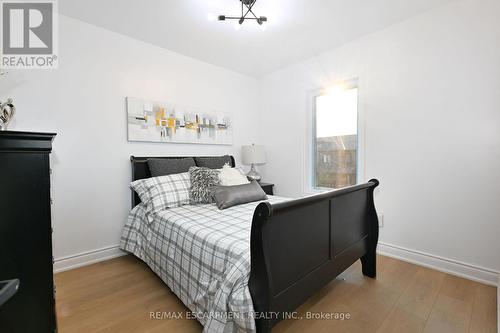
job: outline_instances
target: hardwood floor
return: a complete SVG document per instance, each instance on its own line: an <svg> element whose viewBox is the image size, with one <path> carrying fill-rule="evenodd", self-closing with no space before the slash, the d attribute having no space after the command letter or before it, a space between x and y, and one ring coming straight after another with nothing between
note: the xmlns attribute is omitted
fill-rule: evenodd
<svg viewBox="0 0 500 333"><path fill-rule="evenodd" d="M350 320L313 320L309 319L283 321L274 328L272 332L392 332L457 333L461 332L482 333L497 332L496 288L390 258L378 256L378 276L376 280L363 277L359 262L355 264L310 299L297 310L304 317L308 312L339 313L350 314ZM79 332L201 332L202 326L194 319L150 318L152 312L166 312L186 314L187 309L178 299L146 265L131 255L61 273L55 275L59 332L66 333Z"/></svg>

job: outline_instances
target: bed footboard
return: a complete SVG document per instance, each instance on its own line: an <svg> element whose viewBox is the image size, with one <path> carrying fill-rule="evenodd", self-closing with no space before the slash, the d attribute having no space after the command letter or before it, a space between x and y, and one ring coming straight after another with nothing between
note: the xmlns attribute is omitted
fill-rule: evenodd
<svg viewBox="0 0 500 333"><path fill-rule="evenodd" d="M378 220L374 204L373 192L380 182L374 179L366 183L320 194L276 204L262 203L256 208L253 218L251 236L251 270L249 286L256 314L257 333L266 333L271 331L272 326L284 318L284 313L293 311L311 296L360 258L363 274L372 278L376 277L376 248L378 240Z"/></svg>

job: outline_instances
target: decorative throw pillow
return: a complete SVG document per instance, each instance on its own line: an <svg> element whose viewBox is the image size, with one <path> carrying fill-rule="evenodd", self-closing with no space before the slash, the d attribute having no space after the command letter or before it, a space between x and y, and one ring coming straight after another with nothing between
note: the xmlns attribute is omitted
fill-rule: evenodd
<svg viewBox="0 0 500 333"><path fill-rule="evenodd" d="M230 165L232 164L231 158L228 154L223 156L203 157L195 157L195 161L197 166L200 167L204 167L212 169L221 169L226 163Z"/></svg>
<svg viewBox="0 0 500 333"><path fill-rule="evenodd" d="M219 175L220 183L221 186L230 186L246 184L250 183L247 178L246 176L241 169L237 168L233 168L228 165L230 164L225 164L222 168Z"/></svg>
<svg viewBox="0 0 500 333"><path fill-rule="evenodd" d="M256 181L252 181L251 183L242 185L230 186L217 186L214 190L214 196L216 204L219 209L225 209L237 205L256 201L265 200L267 199L266 193L263 191L261 187Z"/></svg>
<svg viewBox="0 0 500 333"><path fill-rule="evenodd" d="M219 185L219 176L220 170L216 170L203 167L191 167L189 171L191 186L189 193L190 203L195 204L205 204L214 202L213 197L213 190L215 186Z"/></svg>
<svg viewBox="0 0 500 333"><path fill-rule="evenodd" d="M164 176L165 175L175 174L188 172L189 168L196 165L193 157L186 157L188 158L162 159L156 158L151 158L147 160L150 172L152 177Z"/></svg>
<svg viewBox="0 0 500 333"><path fill-rule="evenodd" d="M133 182L130 184L131 188L135 190L144 204L146 204L149 212L155 213L165 209L186 205L190 203L189 199L190 179L189 172L184 172L186 173L175 174L138 180Z"/></svg>

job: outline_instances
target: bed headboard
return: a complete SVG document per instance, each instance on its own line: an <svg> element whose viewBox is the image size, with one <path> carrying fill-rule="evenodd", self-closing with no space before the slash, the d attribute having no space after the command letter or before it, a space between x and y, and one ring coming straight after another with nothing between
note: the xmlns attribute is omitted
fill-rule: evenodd
<svg viewBox="0 0 500 333"><path fill-rule="evenodd" d="M132 169L132 181L151 177L151 175L148 164L147 165L147 160L151 158L158 159L176 159L190 157L207 157L205 156L180 156L158 157L140 157L132 156L130 157ZM132 195L132 207L134 207L140 203L141 201L139 197L135 192L135 191L131 189ZM235 160L233 156L230 156L231 162L231 166L235 168Z"/></svg>

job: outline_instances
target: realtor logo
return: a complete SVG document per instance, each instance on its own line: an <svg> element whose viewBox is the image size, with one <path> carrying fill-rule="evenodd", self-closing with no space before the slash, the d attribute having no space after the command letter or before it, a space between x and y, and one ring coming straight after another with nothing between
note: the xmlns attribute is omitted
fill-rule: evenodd
<svg viewBox="0 0 500 333"><path fill-rule="evenodd" d="M1 14L2 22L1 26L2 30L1 37L2 53L0 67L5 68L56 68L57 64L57 57L55 54L55 18L58 16L55 13L55 3L49 0L36 2L32 0L30 2L22 1L1 1Z"/></svg>

